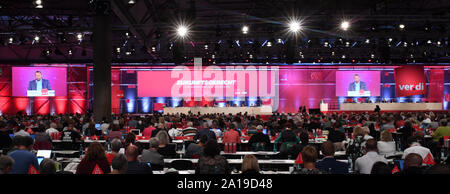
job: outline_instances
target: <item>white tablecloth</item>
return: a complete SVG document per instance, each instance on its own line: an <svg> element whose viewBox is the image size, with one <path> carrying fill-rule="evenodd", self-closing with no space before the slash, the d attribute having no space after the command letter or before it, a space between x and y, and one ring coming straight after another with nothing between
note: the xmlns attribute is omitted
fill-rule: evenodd
<svg viewBox="0 0 450 194"><path fill-rule="evenodd" d="M235 114L240 113L244 114L246 112L251 115L272 115L272 107L270 106L263 106L259 107L165 107L164 110L164 114L172 114L181 113L188 114L190 110L193 114L197 114L199 112L202 114L211 114L216 113Z"/></svg>
<svg viewBox="0 0 450 194"><path fill-rule="evenodd" d="M425 111L438 110L442 110L442 103L344 103L340 104L340 110L349 111L373 111L375 108L378 104L382 112L387 110L394 111Z"/></svg>

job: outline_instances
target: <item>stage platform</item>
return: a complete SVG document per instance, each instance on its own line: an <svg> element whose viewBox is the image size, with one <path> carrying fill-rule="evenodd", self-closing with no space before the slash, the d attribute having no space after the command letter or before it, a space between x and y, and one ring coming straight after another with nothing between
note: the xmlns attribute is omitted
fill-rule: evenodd
<svg viewBox="0 0 450 194"><path fill-rule="evenodd" d="M382 111L439 111L443 110L443 108L442 103L343 103L341 104L340 105L340 111L373 111L378 104L381 110Z"/></svg>
<svg viewBox="0 0 450 194"><path fill-rule="evenodd" d="M182 113L187 114L190 112L196 114L199 112L202 114L208 114L221 113L230 114L228 113L235 114L240 113L244 114L246 112L251 115L272 115L272 107L270 106L262 106L258 107L164 107L164 114L173 114Z"/></svg>

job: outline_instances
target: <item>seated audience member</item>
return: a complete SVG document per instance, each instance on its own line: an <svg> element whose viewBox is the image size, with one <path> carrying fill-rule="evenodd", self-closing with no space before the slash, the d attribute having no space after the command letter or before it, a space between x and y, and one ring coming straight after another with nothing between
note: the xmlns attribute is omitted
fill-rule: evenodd
<svg viewBox="0 0 450 194"><path fill-rule="evenodd" d="M186 150L185 156L189 158L194 158L192 157L198 158L203 152L204 147L206 143L208 140L208 136L204 134L204 135L201 136L198 144L192 143L190 143Z"/></svg>
<svg viewBox="0 0 450 194"><path fill-rule="evenodd" d="M29 133L25 131L25 125L20 125L22 126L19 126L14 134L14 136L30 136L30 135Z"/></svg>
<svg viewBox="0 0 450 194"><path fill-rule="evenodd" d="M156 137L159 132L161 131L165 131L168 132L165 130L165 126L164 123L158 123L156 129L152 131L152 133L151 137Z"/></svg>
<svg viewBox="0 0 450 194"><path fill-rule="evenodd" d="M309 145L302 149L302 151L301 154L303 162L303 168L299 170L294 171L293 174L322 174L322 172L318 169L316 167L316 162L318 158L318 153L315 147L310 145Z"/></svg>
<svg viewBox="0 0 450 194"><path fill-rule="evenodd" d="M195 141L201 137L199 136L206 135L207 135L208 139L212 139L216 140L217 139L216 136L215 132L214 132L211 130L210 129L207 122L204 122L203 125L202 129L196 133L196 134L193 139L195 140L193 141Z"/></svg>
<svg viewBox="0 0 450 194"><path fill-rule="evenodd" d="M377 142L377 146L379 154L382 155L391 155L395 153L396 151L396 144L394 140L393 142L392 134L387 130L385 130L381 132L380 141Z"/></svg>
<svg viewBox="0 0 450 194"><path fill-rule="evenodd" d="M120 131L120 126L116 124L113 124L111 128L111 130L108 134L108 138L110 141L116 139L122 140L122 135Z"/></svg>
<svg viewBox="0 0 450 194"><path fill-rule="evenodd" d="M157 152L160 144L159 139L156 137L149 139L150 148L148 149L143 150L141 157L141 161L145 163L149 163L153 165L153 164L158 165L164 165L164 156Z"/></svg>
<svg viewBox="0 0 450 194"><path fill-rule="evenodd" d="M103 147L100 143L94 142L89 145L88 149L86 154L77 167L76 174L93 174L98 172L94 172L95 168L98 166L104 174L110 173L111 169L110 170L110 166L106 157L105 151Z"/></svg>
<svg viewBox="0 0 450 194"><path fill-rule="evenodd" d="M432 160L434 160L433 156L430 150L430 149L427 148L420 145L422 144L418 143L417 137L413 136L412 136L408 138L408 142L409 148L405 149L403 153L402 159L405 159L406 156L412 153L414 153L418 154L424 159L429 155L430 155Z"/></svg>
<svg viewBox="0 0 450 194"><path fill-rule="evenodd" d="M268 150L268 148L270 144L270 140L269 136L263 133L263 127L262 125L258 125L256 128L256 133L253 135L251 137L248 142L248 143L254 151L261 151Z"/></svg>
<svg viewBox="0 0 450 194"><path fill-rule="evenodd" d="M236 129L236 125L232 124L230 124L229 128L223 135L222 142L223 144L228 143L233 143L240 144L241 142L240 136L238 131Z"/></svg>
<svg viewBox="0 0 450 194"><path fill-rule="evenodd" d="M154 124L150 122L147 128L145 128L142 134L144 137L151 137L152 133L152 131L156 129L153 125Z"/></svg>
<svg viewBox="0 0 450 194"><path fill-rule="evenodd" d="M380 131L382 131L390 129L395 129L394 121L393 118L389 117L386 118L386 123L384 124L380 127Z"/></svg>
<svg viewBox="0 0 450 194"><path fill-rule="evenodd" d="M281 143L280 152L284 152L288 150L294 146L294 145L299 143L300 141L300 140L296 134L288 127L286 127L284 131L281 132L274 142L275 143Z"/></svg>
<svg viewBox="0 0 450 194"><path fill-rule="evenodd" d="M437 142L439 142L441 138L443 138L445 136L450 136L450 126L448 126L448 122L447 119L441 119L440 122L440 127L437 128L434 132L432 136L434 141Z"/></svg>
<svg viewBox="0 0 450 194"><path fill-rule="evenodd" d="M242 163L242 169L241 167L242 174L260 174L259 169L258 159L253 155L245 155L245 156Z"/></svg>
<svg viewBox="0 0 450 194"><path fill-rule="evenodd" d="M126 174L153 174L152 169L147 163L143 163L139 161L138 160L139 152L138 147L134 145L131 145L127 147L126 152L127 162L128 160Z"/></svg>
<svg viewBox="0 0 450 194"><path fill-rule="evenodd" d="M111 174L125 174L127 170L127 167L128 163L127 159L124 154L116 154L112 160L112 165L111 165L113 170L112 170Z"/></svg>
<svg viewBox="0 0 450 194"><path fill-rule="evenodd" d="M40 174L56 174L56 166L55 162L51 159L46 158L42 160L40 166Z"/></svg>
<svg viewBox="0 0 450 194"><path fill-rule="evenodd" d="M36 156L31 152L33 145L33 139L29 136L22 136L18 135L20 136L14 136L13 141L13 147L14 151L11 151L8 155L15 160L13 168L10 172L12 174L26 174L28 173L31 166L32 166L37 170L39 170L39 165Z"/></svg>
<svg viewBox="0 0 450 194"><path fill-rule="evenodd" d="M373 166L370 174L383 174L387 175L388 174L392 174L392 170L389 166L389 165L383 162L375 162Z"/></svg>
<svg viewBox="0 0 450 194"><path fill-rule="evenodd" d="M48 134L43 130L45 130L43 126L41 125L36 129L34 141L35 141L35 144L39 142L40 143L45 143L50 145L50 148L48 149L51 149L51 146L52 140L49 134ZM36 148L39 149L41 148Z"/></svg>
<svg viewBox="0 0 450 194"><path fill-rule="evenodd" d="M424 172L424 170L420 167L422 167L422 163L423 159L419 154L413 153L411 153L407 155L404 160L404 165L403 170L399 173L402 174L423 174Z"/></svg>
<svg viewBox="0 0 450 194"><path fill-rule="evenodd" d="M187 121L187 128L183 129L182 134L183 132L183 136L195 136L197 134L198 130L198 129L193 127L193 122L189 121L188 123Z"/></svg>
<svg viewBox="0 0 450 194"><path fill-rule="evenodd" d="M228 162L226 158L220 155L220 149L218 144L216 140L209 140L205 145L202 156L200 156L195 172L195 174L230 174L231 172Z"/></svg>
<svg viewBox="0 0 450 194"><path fill-rule="evenodd" d="M159 153L165 157L172 157L176 156L176 150L172 143L171 145L170 142L170 138L168 134L165 130L162 130L161 132L160 130L156 136L158 138L159 144L158 149L158 153Z"/></svg>
<svg viewBox="0 0 450 194"><path fill-rule="evenodd" d="M371 130L367 127L362 127L362 128L364 132L364 140L367 141L369 139L373 139L373 137L369 135L370 131Z"/></svg>
<svg viewBox="0 0 450 194"><path fill-rule="evenodd" d="M346 163L337 161L334 157L335 151L335 147L331 141L327 141L322 144L321 149L322 153L324 156L324 158L316 163L316 167L323 172L326 172L330 174L348 174L348 164Z"/></svg>
<svg viewBox="0 0 450 194"><path fill-rule="evenodd" d="M407 141L409 137L411 137L415 130L411 121L410 120L406 120L408 121L405 121L404 126L399 129L398 132L402 133L401 137L400 138L400 143L402 146L402 148L400 149L405 150L408 146L408 145Z"/></svg>
<svg viewBox="0 0 450 194"><path fill-rule="evenodd" d="M109 164L111 165L112 161L116 154L118 154L120 150L122 147L122 142L118 139L116 138L112 140L110 144L111 149L111 153L106 153L106 156Z"/></svg>
<svg viewBox="0 0 450 194"><path fill-rule="evenodd" d="M387 160L382 156L377 153L377 144L376 140L372 139L370 139L366 141L365 149L367 153L363 156L356 159L355 164L355 171L361 174L370 174L371 170L372 170L373 164L379 161L386 163L387 163Z"/></svg>
<svg viewBox="0 0 450 194"><path fill-rule="evenodd" d="M365 137L364 139L365 134L364 129L361 127L358 126L354 128L353 133L353 139L351 139L347 146L346 151L346 155L350 156L354 162L357 158L358 158L364 155L364 150L366 142Z"/></svg>
<svg viewBox="0 0 450 194"><path fill-rule="evenodd" d="M1 156L0 157L0 174L9 174L12 169L14 165L14 159L11 157L7 155L3 155Z"/></svg>
<svg viewBox="0 0 450 194"><path fill-rule="evenodd" d="M4 148L10 148L12 145L12 140L9 134L7 126L5 122L0 122L0 149L2 150Z"/></svg>
<svg viewBox="0 0 450 194"><path fill-rule="evenodd" d="M343 142L346 139L345 134L345 133L340 131L341 125L340 123L336 123L334 127L328 129L329 132L328 137L328 141L332 141L336 148L336 150L344 150L345 148L345 146Z"/></svg>
<svg viewBox="0 0 450 194"><path fill-rule="evenodd" d="M57 127L56 123L52 122L50 125L50 129L49 127L45 132L49 135L51 136L53 133L59 133L58 129L57 131Z"/></svg>
<svg viewBox="0 0 450 194"><path fill-rule="evenodd" d="M81 136L79 132L78 132L74 129L74 125L73 124L69 124L67 127L67 129L63 131L62 136L61 135L62 140L66 140L79 141L81 140Z"/></svg>

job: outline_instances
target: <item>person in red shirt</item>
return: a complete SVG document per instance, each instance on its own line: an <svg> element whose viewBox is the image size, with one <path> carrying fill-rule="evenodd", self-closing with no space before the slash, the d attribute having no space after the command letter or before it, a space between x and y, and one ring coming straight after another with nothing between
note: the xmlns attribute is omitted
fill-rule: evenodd
<svg viewBox="0 0 450 194"><path fill-rule="evenodd" d="M116 154L119 153L119 152L122 147L122 142L118 139L113 139L110 144L111 144L111 153L107 153L106 156L109 164L112 165L112 161Z"/></svg>
<svg viewBox="0 0 450 194"><path fill-rule="evenodd" d="M156 129L156 128L152 126L152 123L150 123L148 127L144 129L143 133L141 134L145 137L151 137L153 130Z"/></svg>
<svg viewBox="0 0 450 194"><path fill-rule="evenodd" d="M224 134L222 139L222 143L241 143L241 141L239 133L236 129L235 125L234 124L230 124L229 128Z"/></svg>
<svg viewBox="0 0 450 194"><path fill-rule="evenodd" d="M76 174L93 174L94 169L98 164L98 166L104 174L109 174L111 170L110 166L106 157L105 151L103 147L100 143L96 142L90 144L88 148L87 153L85 156L81 161L77 167Z"/></svg>

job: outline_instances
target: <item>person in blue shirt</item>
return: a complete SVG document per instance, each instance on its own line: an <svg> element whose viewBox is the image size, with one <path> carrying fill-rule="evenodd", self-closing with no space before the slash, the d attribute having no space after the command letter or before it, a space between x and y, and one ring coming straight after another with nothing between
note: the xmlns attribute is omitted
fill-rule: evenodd
<svg viewBox="0 0 450 194"><path fill-rule="evenodd" d="M327 141L322 144L321 150L324 157L322 160L316 162L316 168L317 168L323 172L326 172L330 174L348 174L348 164L343 162L338 161L334 158L335 150L334 144L330 141Z"/></svg>
<svg viewBox="0 0 450 194"><path fill-rule="evenodd" d="M15 162L12 169L10 173L13 174L27 174L29 170L31 165L37 170L39 170L39 165L36 156L31 151L31 150L33 146L33 139L29 136L15 136L13 139L13 151L11 151L8 155L12 158L13 158Z"/></svg>

